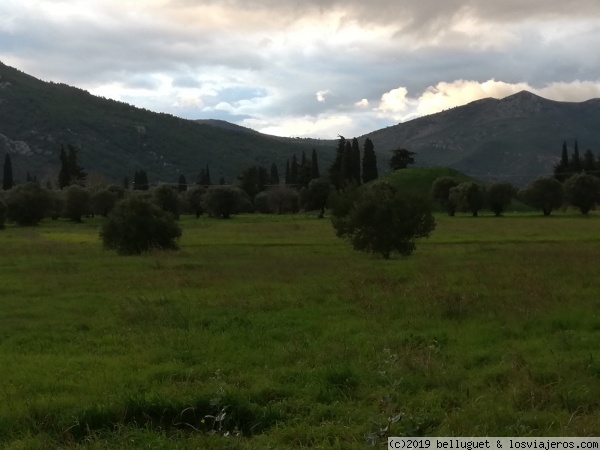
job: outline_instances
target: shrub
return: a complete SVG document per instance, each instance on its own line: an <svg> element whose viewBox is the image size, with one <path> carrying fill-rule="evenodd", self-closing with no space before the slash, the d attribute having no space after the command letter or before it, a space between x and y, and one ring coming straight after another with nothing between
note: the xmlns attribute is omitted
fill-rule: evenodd
<svg viewBox="0 0 600 450"><path fill-rule="evenodd" d="M435 222L428 204L424 199L407 195L400 192L391 184L386 182L379 182L364 186L356 191L357 195L347 193L334 201L335 205L332 209L332 221L337 236L347 238L355 250L381 254L387 260L392 252L397 252L403 255L410 255L415 249L415 239L421 237L427 237L435 227Z"/></svg>
<svg viewBox="0 0 600 450"><path fill-rule="evenodd" d="M195 214L197 219L203 212L203 201L206 190L203 186L193 186L195 187L186 190L184 194L186 200L186 204L190 211Z"/></svg>
<svg viewBox="0 0 600 450"><path fill-rule="evenodd" d="M38 224L44 217L49 205L49 193L37 183L33 182L29 182L15 187L8 191L6 197L6 202L8 209L8 219L22 226L33 226Z"/></svg>
<svg viewBox="0 0 600 450"><path fill-rule="evenodd" d="M100 232L100 236L106 249L115 249L119 254L138 254L155 249L178 249L177 242L182 233L180 228L171 214L163 210L153 203L138 196L132 196L118 202L104 223Z"/></svg>

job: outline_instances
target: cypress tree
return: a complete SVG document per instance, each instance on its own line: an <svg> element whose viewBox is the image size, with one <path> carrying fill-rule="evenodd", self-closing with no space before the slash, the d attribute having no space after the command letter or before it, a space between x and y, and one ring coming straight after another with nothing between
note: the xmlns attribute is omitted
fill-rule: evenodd
<svg viewBox="0 0 600 450"><path fill-rule="evenodd" d="M596 160L594 155L591 150L592 149L587 149L584 155L582 166L583 171L590 174L596 175L595 170L596 172Z"/></svg>
<svg viewBox="0 0 600 450"><path fill-rule="evenodd" d="M12 166L11 158L8 152L5 157L3 171L3 185L2 189L7 190L11 189L14 185Z"/></svg>
<svg viewBox="0 0 600 450"><path fill-rule="evenodd" d="M570 173L570 165L566 141L563 141L561 159L559 163L554 166L554 174L555 178L559 181L565 181L569 177Z"/></svg>
<svg viewBox="0 0 600 450"><path fill-rule="evenodd" d="M350 141L346 141L345 146L344 152L342 157L342 161L340 175L340 180L341 186L353 180L352 174L353 172L352 168L353 164L353 154L352 145Z"/></svg>
<svg viewBox="0 0 600 450"><path fill-rule="evenodd" d="M306 156L304 151L303 150L302 155L301 161L300 165L303 166L306 164Z"/></svg>
<svg viewBox="0 0 600 450"><path fill-rule="evenodd" d="M298 184L299 169L297 159L295 153L292 158L291 164L290 167L290 172L291 184L296 185L294 184Z"/></svg>
<svg viewBox="0 0 600 450"><path fill-rule="evenodd" d="M59 178L58 182L59 184L59 188L62 189L70 184L70 180L71 180L69 168L68 156L64 148L62 144L60 154L61 168L59 174Z"/></svg>
<svg viewBox="0 0 600 450"><path fill-rule="evenodd" d="M178 192L185 192L187 189L187 182L185 177L182 173L179 177L178 182Z"/></svg>
<svg viewBox="0 0 600 450"><path fill-rule="evenodd" d="M129 180L127 176L125 176L123 180L123 187L125 191L129 190Z"/></svg>
<svg viewBox="0 0 600 450"><path fill-rule="evenodd" d="M285 182L286 185L290 185L291 183L291 176L290 163L288 158L286 162Z"/></svg>
<svg viewBox="0 0 600 450"><path fill-rule="evenodd" d="M378 172L376 159L376 155L374 151L374 145L372 141L368 137L364 144L363 156L362 165L362 178L363 184L378 178Z"/></svg>
<svg viewBox="0 0 600 450"><path fill-rule="evenodd" d="M575 140L574 152L572 156L571 166L572 172L577 173L581 172L582 170L581 162L577 140Z"/></svg>
<svg viewBox="0 0 600 450"><path fill-rule="evenodd" d="M320 173L318 163L318 159L316 151L316 149L312 149L311 162L311 180L320 178Z"/></svg>
<svg viewBox="0 0 600 450"><path fill-rule="evenodd" d="M349 177L350 181L358 185L361 183L361 158L359 144L356 136L352 141L352 146L351 159L350 170L351 172Z"/></svg>
<svg viewBox="0 0 600 450"><path fill-rule="evenodd" d="M279 183L279 178L277 166L275 162L273 162L270 168L270 175L269 184L274 185L278 185Z"/></svg>
<svg viewBox="0 0 600 450"><path fill-rule="evenodd" d="M339 138L334 161L329 169L329 175L331 183L338 189L342 187L344 180L342 171L342 167L343 157L345 152L346 146L346 141L344 136L339 135Z"/></svg>

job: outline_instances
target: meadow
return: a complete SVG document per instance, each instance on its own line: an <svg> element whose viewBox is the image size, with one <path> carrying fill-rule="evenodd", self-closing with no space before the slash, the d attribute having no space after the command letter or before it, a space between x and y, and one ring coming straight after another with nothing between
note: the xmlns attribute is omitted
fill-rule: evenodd
<svg viewBox="0 0 600 450"><path fill-rule="evenodd" d="M183 217L181 251L125 257L103 250L98 235L100 217L80 224L49 220L34 228L8 227L0 233L0 447L7 449L278 449L291 448L358 449L380 445L389 436L587 436L600 434L600 231L600 215L560 212L548 217L521 213L499 218L436 215L437 227L430 238L419 242L415 255L387 260L356 252L335 236L330 222L307 215L241 215L229 220Z"/></svg>

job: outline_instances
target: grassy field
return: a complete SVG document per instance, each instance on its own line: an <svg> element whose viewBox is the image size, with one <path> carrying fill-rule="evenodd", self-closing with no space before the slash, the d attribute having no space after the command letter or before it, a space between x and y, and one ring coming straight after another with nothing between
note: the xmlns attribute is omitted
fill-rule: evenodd
<svg viewBox="0 0 600 450"><path fill-rule="evenodd" d="M558 214L554 216L516 215L501 218L437 216L438 226L429 239L420 242L414 256L386 261L352 251L346 243L335 238L329 221L307 216L239 216L229 221L184 218L181 251L125 258L103 250L98 238L99 218L80 224L47 221L35 229L9 227L0 234L0 447L12 450L70 448L101 449L270 449L293 448L359 449L376 442L378 435L407 436L583 436L600 434L600 279L598 268L600 249L600 215Z"/></svg>

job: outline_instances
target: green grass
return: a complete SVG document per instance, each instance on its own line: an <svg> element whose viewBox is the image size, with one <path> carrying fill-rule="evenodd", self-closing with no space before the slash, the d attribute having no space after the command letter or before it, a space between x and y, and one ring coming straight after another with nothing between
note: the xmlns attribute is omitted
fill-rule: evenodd
<svg viewBox="0 0 600 450"><path fill-rule="evenodd" d="M420 242L414 256L387 261L352 251L346 243L335 238L330 223L307 216L240 216L228 221L182 218L183 235L180 252L158 252L143 256L121 257L102 249L98 236L101 218L78 224L48 221L36 228L8 228L1 232L0 287L0 447L9 449L260 448L362 448L392 417L403 414L391 427L391 435L436 435L583 436L600 434L600 363L598 353L600 326L600 282L595 261L600 253L599 217L562 213L547 218L524 214L501 217L437 216L438 226L429 239Z"/></svg>

